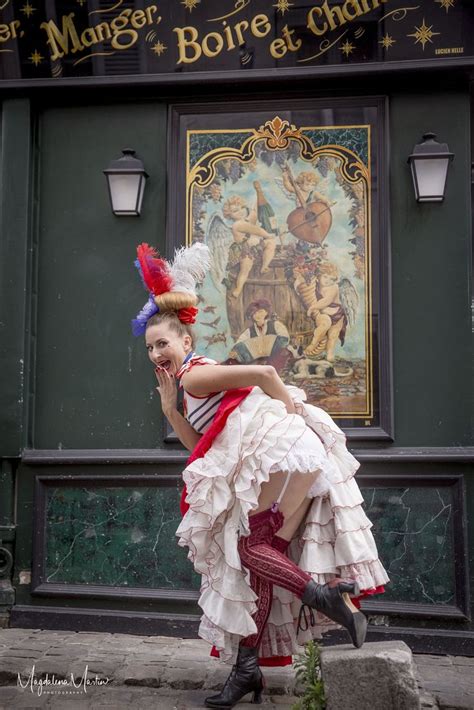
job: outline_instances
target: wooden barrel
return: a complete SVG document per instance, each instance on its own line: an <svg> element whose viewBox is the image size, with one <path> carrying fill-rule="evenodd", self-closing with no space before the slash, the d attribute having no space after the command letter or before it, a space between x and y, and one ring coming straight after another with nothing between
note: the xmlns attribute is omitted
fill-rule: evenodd
<svg viewBox="0 0 474 710"><path fill-rule="evenodd" d="M254 264L247 280L239 297L235 298L230 295L231 291L227 292L226 302L228 318L231 330L231 337L235 342L242 332L250 326L251 322L245 319L245 314L248 307L253 301L264 298L270 301L277 319L285 324L292 339L302 343L304 347L310 343L314 330L314 321L306 316L306 310L302 301L288 282L284 272L285 261L281 259L273 259L268 273L260 274L260 264Z"/></svg>

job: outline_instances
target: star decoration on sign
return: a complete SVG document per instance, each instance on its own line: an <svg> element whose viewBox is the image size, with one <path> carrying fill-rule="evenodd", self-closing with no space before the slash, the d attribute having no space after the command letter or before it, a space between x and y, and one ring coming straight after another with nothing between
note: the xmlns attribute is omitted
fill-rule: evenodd
<svg viewBox="0 0 474 710"><path fill-rule="evenodd" d="M36 10L36 8L35 8L29 4L29 0L21 9L21 10L25 15L25 16L29 18Z"/></svg>
<svg viewBox="0 0 474 710"><path fill-rule="evenodd" d="M200 2L200 0L182 0L181 4L185 5L185 9L189 9L190 13Z"/></svg>
<svg viewBox="0 0 474 710"><path fill-rule="evenodd" d="M29 58L32 63L36 66L42 62L44 58L36 49L31 56Z"/></svg>
<svg viewBox="0 0 474 710"><path fill-rule="evenodd" d="M423 23L421 27L415 26L416 32L406 35L409 37L415 37L415 44L421 43L424 51L427 42L432 42L432 37L442 33L432 31L433 24L428 27L425 22L425 20L423 17Z"/></svg>
<svg viewBox="0 0 474 710"><path fill-rule="evenodd" d="M397 41L387 33L386 33L384 37L379 42L384 48L386 50L390 49L393 44Z"/></svg>
<svg viewBox="0 0 474 710"><path fill-rule="evenodd" d="M161 56L167 48L161 41L158 41L153 45L152 50L157 56Z"/></svg>
<svg viewBox="0 0 474 710"><path fill-rule="evenodd" d="M344 54L345 54L347 58L352 52L355 48L355 44L354 46L347 38L343 45L339 47Z"/></svg>
<svg viewBox="0 0 474 710"><path fill-rule="evenodd" d="M448 14L449 8L454 7L455 0L436 0L434 1L440 5L440 6L446 10L446 14L447 12Z"/></svg>
<svg viewBox="0 0 474 710"><path fill-rule="evenodd" d="M294 3L291 3L287 0L277 0L276 4L272 5L277 9L277 11L284 15Z"/></svg>

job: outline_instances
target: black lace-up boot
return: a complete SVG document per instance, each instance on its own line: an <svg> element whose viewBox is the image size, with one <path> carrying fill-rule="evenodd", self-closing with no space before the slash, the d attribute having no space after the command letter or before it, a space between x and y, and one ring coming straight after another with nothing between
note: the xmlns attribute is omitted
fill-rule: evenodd
<svg viewBox="0 0 474 710"><path fill-rule="evenodd" d="M236 662L220 693L205 699L205 706L211 708L231 708L248 693L253 692L252 703L262 703L261 695L263 688L263 677L258 664L258 657L257 648L253 648L240 646Z"/></svg>
<svg viewBox="0 0 474 710"><path fill-rule="evenodd" d="M355 647L361 647L365 639L367 628L367 621L364 615L351 601L349 594L356 596L360 593L357 582L346 582L342 580L334 580L322 586L311 579L308 583L301 599L304 604L319 611L332 620L346 628Z"/></svg>

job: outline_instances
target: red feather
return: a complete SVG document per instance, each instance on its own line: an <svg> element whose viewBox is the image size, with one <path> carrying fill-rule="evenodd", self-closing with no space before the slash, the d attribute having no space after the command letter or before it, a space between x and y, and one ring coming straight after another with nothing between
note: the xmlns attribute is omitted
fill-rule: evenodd
<svg viewBox="0 0 474 710"><path fill-rule="evenodd" d="M172 276L169 272L169 268L167 262L159 257L157 251L146 243L143 243L137 246L137 255L141 268L144 280L148 288L155 296L169 291L173 284Z"/></svg>

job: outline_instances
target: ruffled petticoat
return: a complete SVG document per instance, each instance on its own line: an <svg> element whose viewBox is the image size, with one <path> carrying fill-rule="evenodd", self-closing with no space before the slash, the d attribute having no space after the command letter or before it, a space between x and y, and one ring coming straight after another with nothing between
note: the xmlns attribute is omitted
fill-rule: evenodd
<svg viewBox="0 0 474 710"><path fill-rule="evenodd" d="M241 564L237 547L238 535L249 535L248 513L257 508L261 485L268 480L273 471L321 472L308 494L313 499L305 519L288 548L288 556L318 582L324 583L338 576L356 579L363 591L386 584L388 577L380 561L371 531L372 524L361 507L363 500L354 476L359 464L346 448L345 436L326 412L319 408L305 403L306 396L302 389L287 385L291 398L303 407L303 414L288 414L284 403L267 395L256 386L229 416L225 427L216 437L207 453L187 466L182 475L188 491L186 500L190 507L177 529L178 545L189 548L188 556L202 580L199 604L203 612L198 634L217 648L222 659L230 661L241 639L257 632L252 616L256 609L256 596L249 584L249 573ZM301 601L291 592L274 585L273 602L259 650L259 656L285 656L300 652L302 644L313 637L320 638L322 633L335 625L320 613L316 614L316 625L305 631L296 631Z"/></svg>

